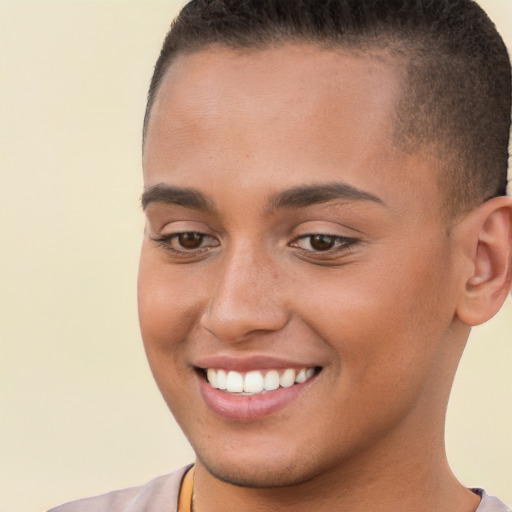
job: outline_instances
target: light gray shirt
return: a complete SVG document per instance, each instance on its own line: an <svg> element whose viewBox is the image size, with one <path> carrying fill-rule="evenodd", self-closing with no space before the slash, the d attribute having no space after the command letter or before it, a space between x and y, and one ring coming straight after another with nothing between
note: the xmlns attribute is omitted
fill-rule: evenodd
<svg viewBox="0 0 512 512"><path fill-rule="evenodd" d="M52 509L47 512L177 512L180 487L184 475L190 465L170 474L157 477L144 485L114 491L98 496L86 498L68 503ZM475 493L481 496L481 503L475 512L512 512L504 503L494 496L490 496L480 489L472 489Z"/></svg>

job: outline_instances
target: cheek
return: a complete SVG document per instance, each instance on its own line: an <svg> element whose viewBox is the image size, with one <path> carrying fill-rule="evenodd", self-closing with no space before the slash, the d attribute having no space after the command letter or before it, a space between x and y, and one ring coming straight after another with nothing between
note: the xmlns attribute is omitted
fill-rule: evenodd
<svg viewBox="0 0 512 512"><path fill-rule="evenodd" d="M370 265L356 264L339 269L337 275L323 277L320 273L311 280L307 295L302 293L300 309L305 313L309 325L325 340L331 345L342 361L342 376L359 385L371 375L370 381L385 389L401 375L406 379L415 380L415 372L425 373L435 360L439 345L449 330L454 316L449 304L450 298L442 292L450 278L448 265L440 256L440 251L425 252L421 247L415 255L412 251L402 251L406 256L396 256L401 253L395 250L389 257L373 261Z"/></svg>
<svg viewBox="0 0 512 512"><path fill-rule="evenodd" d="M138 281L138 306L140 327L147 358L156 383L173 414L186 407L184 400L191 388L191 376L186 363L187 335L194 323L191 313L194 308L193 287L187 287L171 273L169 266L162 263L161 258L157 257L143 247L140 263Z"/></svg>
<svg viewBox="0 0 512 512"><path fill-rule="evenodd" d="M168 403L172 395L180 395L190 376L185 372L186 367L187 334L194 322L191 314L194 302L191 289L184 286L169 273L170 268L143 251L140 264L138 283L138 306L140 327L145 350L150 367L159 388ZM191 302L192 307L188 306Z"/></svg>
<svg viewBox="0 0 512 512"><path fill-rule="evenodd" d="M200 291L197 284L202 282L194 277L185 265L171 266L162 261L161 255L156 255L149 249L143 247L139 269L138 284L138 304L139 318L143 340L147 350L156 350L163 351L168 350L175 344L183 341L191 327L197 319L197 315L200 308Z"/></svg>

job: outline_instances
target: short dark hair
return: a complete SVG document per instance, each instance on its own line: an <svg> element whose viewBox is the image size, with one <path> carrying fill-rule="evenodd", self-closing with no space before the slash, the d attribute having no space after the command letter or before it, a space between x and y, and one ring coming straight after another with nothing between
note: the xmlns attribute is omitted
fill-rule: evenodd
<svg viewBox="0 0 512 512"><path fill-rule="evenodd" d="M151 80L144 123L145 135L152 106L162 80L176 54L191 53L220 45L235 49L262 49L285 42L309 43L332 49L342 49L360 53L383 52L394 58L403 74L403 89L396 113L395 142L405 150L426 149L440 161L439 182L450 212L455 213L469 209L490 198L506 194L509 136L511 117L511 74L509 57L503 41L490 19L473 0L193 0L186 5L173 23L166 37Z"/></svg>

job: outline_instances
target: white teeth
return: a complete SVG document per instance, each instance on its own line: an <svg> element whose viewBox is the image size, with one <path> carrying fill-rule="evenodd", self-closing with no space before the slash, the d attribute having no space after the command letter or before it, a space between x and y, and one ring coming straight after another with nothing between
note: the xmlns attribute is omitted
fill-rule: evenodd
<svg viewBox="0 0 512 512"><path fill-rule="evenodd" d="M257 370L248 372L244 374L236 371L227 371L220 369L207 368L206 372L207 380L212 387L218 389L225 390L230 393L258 394L263 392L276 390L280 387L287 388L292 386L296 383L301 384L305 382L315 374L315 368L303 368L298 371L291 368L285 370L281 374L276 370L271 370L263 372Z"/></svg>
<svg viewBox="0 0 512 512"><path fill-rule="evenodd" d="M295 383L295 370L292 369L288 369L284 371L284 372L280 377L280 386L285 388L290 387Z"/></svg>
<svg viewBox="0 0 512 512"><path fill-rule="evenodd" d="M306 372L306 368L302 368L297 374L295 381L297 383L302 383L306 381L308 377L307 376Z"/></svg>
<svg viewBox="0 0 512 512"><path fill-rule="evenodd" d="M244 388L244 381L243 376L239 373L234 371L230 371L227 375L227 386L226 388L228 392L237 393L243 392Z"/></svg>
<svg viewBox="0 0 512 512"><path fill-rule="evenodd" d="M245 374L244 384L243 388L244 392L253 393L261 393L264 388L264 381L263 377L259 371L252 371Z"/></svg>
<svg viewBox="0 0 512 512"><path fill-rule="evenodd" d="M215 388L218 388L218 384L217 373L214 369L209 368L207 371L207 379L211 386Z"/></svg>
<svg viewBox="0 0 512 512"><path fill-rule="evenodd" d="M267 391L271 391L279 388L279 373L275 370L271 370L266 373L264 380L264 389Z"/></svg>
<svg viewBox="0 0 512 512"><path fill-rule="evenodd" d="M227 389L227 375L225 371L223 370L218 370L217 373L217 385L218 389L225 390Z"/></svg>

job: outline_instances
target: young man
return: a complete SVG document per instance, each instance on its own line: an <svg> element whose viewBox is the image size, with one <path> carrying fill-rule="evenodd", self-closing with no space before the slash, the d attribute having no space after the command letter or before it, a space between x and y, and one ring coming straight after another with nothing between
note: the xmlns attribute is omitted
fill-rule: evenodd
<svg viewBox="0 0 512 512"><path fill-rule="evenodd" d="M149 362L163 396L196 452L195 465L144 485L65 505L58 511L183 511L331 511L502 512L511 509L482 491L465 489L450 472L444 450L444 420L451 384L471 327L489 319L498 311L512 286L512 200L505 195L510 121L510 65L503 42L482 10L472 0L199 0L188 3L168 34L151 83L144 130L144 190L142 201L147 220L139 277L139 308L142 333Z"/></svg>

